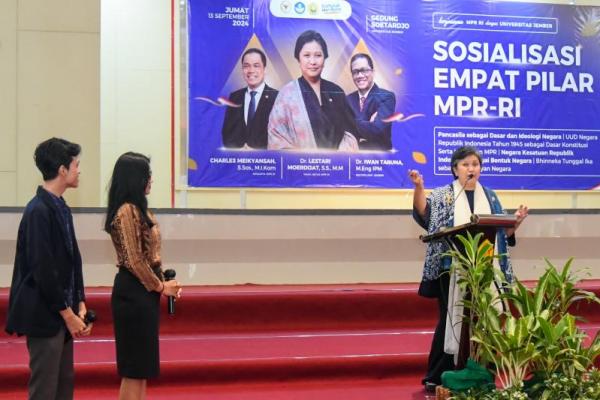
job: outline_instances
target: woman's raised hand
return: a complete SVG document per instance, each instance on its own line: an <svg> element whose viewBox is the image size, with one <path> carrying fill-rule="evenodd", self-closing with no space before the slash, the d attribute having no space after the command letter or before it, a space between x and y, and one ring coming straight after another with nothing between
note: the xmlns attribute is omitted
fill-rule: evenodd
<svg viewBox="0 0 600 400"><path fill-rule="evenodd" d="M409 170L409 171L408 175L412 182L415 187L423 187L424 183L423 177L419 172L418 170Z"/></svg>

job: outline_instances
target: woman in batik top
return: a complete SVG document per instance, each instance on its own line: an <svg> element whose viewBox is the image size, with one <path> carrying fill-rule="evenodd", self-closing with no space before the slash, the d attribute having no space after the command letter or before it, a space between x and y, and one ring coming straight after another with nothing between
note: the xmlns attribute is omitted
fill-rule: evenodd
<svg viewBox="0 0 600 400"><path fill-rule="evenodd" d="M110 184L105 230L109 233L116 251L118 272L115 277L111 300L114 327L118 373L121 378L119 400L145 398L146 380L159 376L159 301L161 295L179 297L182 289L176 280L164 281L160 251L160 234L157 222L153 214L148 210L146 196L150 193L152 181L149 158L138 153L128 152L119 157L115 165Z"/></svg>

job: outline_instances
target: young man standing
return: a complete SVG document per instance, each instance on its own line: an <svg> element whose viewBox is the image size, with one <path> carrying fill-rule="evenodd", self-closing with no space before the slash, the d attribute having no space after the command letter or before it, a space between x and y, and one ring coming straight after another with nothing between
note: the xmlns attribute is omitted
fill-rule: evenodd
<svg viewBox="0 0 600 400"><path fill-rule="evenodd" d="M81 259L73 227L72 215L62 196L67 189L79 187L79 156L81 149L79 145L62 139L52 138L39 144L34 153L35 164L43 175L44 184L37 188L37 192L25 208L19 228L12 281L10 292L6 331L10 334L25 335L30 358L29 400L71 400L73 396L74 381L73 360L73 337L88 336L92 327L83 323L86 311Z"/></svg>

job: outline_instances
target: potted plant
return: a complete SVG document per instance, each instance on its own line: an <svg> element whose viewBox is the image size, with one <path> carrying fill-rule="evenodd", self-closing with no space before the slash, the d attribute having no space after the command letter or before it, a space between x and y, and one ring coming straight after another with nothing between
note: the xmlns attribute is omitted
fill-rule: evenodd
<svg viewBox="0 0 600 400"><path fill-rule="evenodd" d="M585 301L600 302L593 293L579 289L576 285L581 279L579 274L572 272L572 260L568 260L560 272L550 261L546 260L547 268L534 287L529 288L517 280L509 284L494 264L493 245L487 241L482 241L482 234L473 236L467 232L467 236L458 236L462 250L455 246L446 255L453 257L452 273L457 273L457 282L463 291L471 293L463 302L463 306L469 311L467 321L471 337L471 359L483 368L488 368L500 382L500 390L492 391L475 387L461 393L454 393L454 399L498 399L502 398L519 399L594 399L599 397L564 397L570 382L590 382L585 385L571 385L571 396L579 396L574 390L582 391L583 386L592 396L599 381L597 371L593 369L594 361L600 354L600 334L596 335L588 346L584 345L587 335L575 325L579 318L570 313L578 302ZM492 289L495 283L503 288L500 292Z"/></svg>

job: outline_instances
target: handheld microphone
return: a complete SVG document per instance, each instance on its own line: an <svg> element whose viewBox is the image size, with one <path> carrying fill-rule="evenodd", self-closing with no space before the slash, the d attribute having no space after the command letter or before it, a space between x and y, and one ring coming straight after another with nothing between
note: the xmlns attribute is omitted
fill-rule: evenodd
<svg viewBox="0 0 600 400"><path fill-rule="evenodd" d="M84 319L84 323L87 325L96 321L97 320L97 316L94 310L88 309L85 315Z"/></svg>
<svg viewBox="0 0 600 400"><path fill-rule="evenodd" d="M167 301L168 308L168 312L171 316L175 314L175 300L173 296L168 296ZM168 269L164 271L164 273L165 281L169 281L174 279L176 275L176 271L172 269Z"/></svg>
<svg viewBox="0 0 600 400"><path fill-rule="evenodd" d="M469 173L465 182L462 186L460 190L456 196L455 195L455 200L458 199L458 198L464 191L468 182L474 177L474 174L471 173L470 175Z"/></svg>

